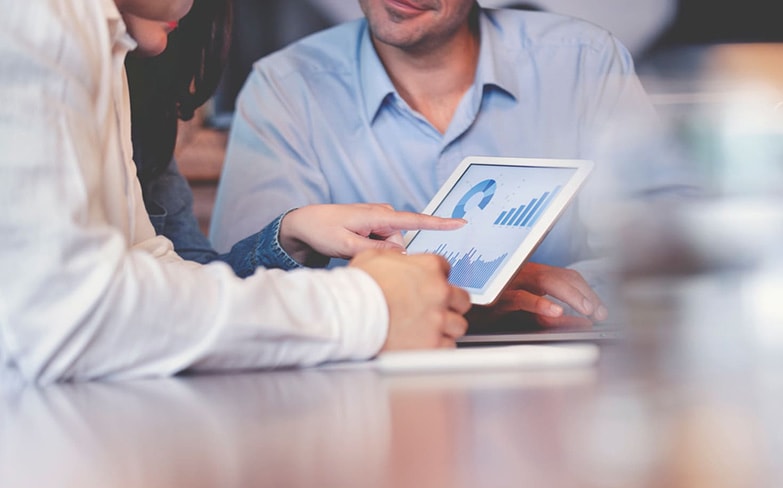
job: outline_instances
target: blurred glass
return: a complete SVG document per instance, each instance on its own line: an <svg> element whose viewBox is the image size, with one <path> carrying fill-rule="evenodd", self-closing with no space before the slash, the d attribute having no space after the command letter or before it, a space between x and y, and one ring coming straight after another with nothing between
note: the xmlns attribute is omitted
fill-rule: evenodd
<svg viewBox="0 0 783 488"><path fill-rule="evenodd" d="M613 411L624 404L633 423L619 429L627 437L635 437L648 446L647 466L654 466L648 486L776 486L782 472L775 455L783 445L783 428L777 418L783 404L783 308L779 305L783 298L783 44L745 44L692 46L661 52L640 66L640 75L665 123L676 151L660 150L654 157L678 157L696 178L702 190L698 197L644 206L622 201L622 224L615 227L622 260L622 300L630 333L625 368L644 388L620 391L612 403L598 402L590 416L594 423L618 430ZM634 466L632 452L616 460ZM636 148L640 157L650 157L642 144Z"/></svg>
<svg viewBox="0 0 783 488"><path fill-rule="evenodd" d="M640 67L642 78L657 108L680 147L687 164L699 178L704 192L703 198L680 207L668 219L671 242L680 258L687 257L682 266L690 272L693 268L710 270L741 267L755 267L777 254L783 231L783 70L783 44L721 44L673 49L660 53ZM645 267L645 256L634 256L632 265Z"/></svg>

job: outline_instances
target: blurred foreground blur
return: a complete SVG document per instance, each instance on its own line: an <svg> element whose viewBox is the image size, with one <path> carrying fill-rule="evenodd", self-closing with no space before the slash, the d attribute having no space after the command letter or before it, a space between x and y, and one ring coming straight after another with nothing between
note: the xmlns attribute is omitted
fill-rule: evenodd
<svg viewBox="0 0 783 488"><path fill-rule="evenodd" d="M620 254L621 270L620 301L629 335L625 359L616 365L653 388L615 389L615 394L596 403L589 415L585 450L596 452L598 486L632 486L642 472L645 486L779 486L783 473L777 457L783 447L783 426L778 418L783 406L783 255L783 44L746 43L683 47L658 53L639 67L640 74L677 148L659 148L654 157L678 157L691 171L702 191L697 197L682 202L640 206L620 201L613 226ZM611 438L627 449L605 451L607 440ZM604 479L609 473L626 473L628 478ZM651 157L647 147L639 157Z"/></svg>

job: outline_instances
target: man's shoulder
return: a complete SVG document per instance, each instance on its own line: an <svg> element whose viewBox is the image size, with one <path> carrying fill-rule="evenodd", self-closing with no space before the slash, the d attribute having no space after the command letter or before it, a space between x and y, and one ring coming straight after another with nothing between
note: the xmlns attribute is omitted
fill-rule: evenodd
<svg viewBox="0 0 783 488"><path fill-rule="evenodd" d="M353 68L358 48L366 24L362 18L328 28L305 37L281 49L262 58L255 63L255 69L281 76L285 76L294 72L304 75L316 75L320 73L333 73L350 72Z"/></svg>
<svg viewBox="0 0 783 488"><path fill-rule="evenodd" d="M521 48L554 47L591 47L597 49L601 49L613 40L613 36L605 29L585 20L551 12L507 9L484 9L484 13L493 29L506 45L517 46Z"/></svg>

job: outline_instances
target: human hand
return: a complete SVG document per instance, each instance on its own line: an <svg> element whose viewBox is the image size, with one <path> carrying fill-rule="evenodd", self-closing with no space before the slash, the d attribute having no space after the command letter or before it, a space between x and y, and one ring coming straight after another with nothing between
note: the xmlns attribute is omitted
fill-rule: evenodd
<svg viewBox="0 0 783 488"><path fill-rule="evenodd" d="M532 313L540 325L550 327L569 327L590 326L594 323L605 320L608 316L608 311L599 297L579 273L573 270L536 263L524 263L508 288L504 291L492 309L492 314L496 315L516 311L526 311ZM549 296L561 301L582 315L565 315L563 307L547 297Z"/></svg>
<svg viewBox="0 0 783 488"><path fill-rule="evenodd" d="M388 350L455 347L455 340L465 334L467 322L464 315L471 307L469 294L464 290L449 284L447 279L450 266L443 257L432 254L405 255L389 251L370 250L359 254L348 265L364 270L377 282L384 294L389 311L389 328L387 338L382 351Z"/></svg>
<svg viewBox="0 0 783 488"><path fill-rule="evenodd" d="M324 204L301 207L290 212L281 221L279 238L282 248L296 260L301 263L306 263L311 255L315 253L331 257L349 259L366 249L388 249L404 252L404 244L401 231L421 229L438 230L452 230L462 227L466 222L461 219L449 219L416 213L396 211L388 204Z"/></svg>

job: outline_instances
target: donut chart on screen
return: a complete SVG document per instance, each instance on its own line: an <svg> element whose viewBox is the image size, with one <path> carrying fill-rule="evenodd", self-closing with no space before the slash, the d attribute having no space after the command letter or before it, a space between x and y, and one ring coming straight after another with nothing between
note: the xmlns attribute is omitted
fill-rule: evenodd
<svg viewBox="0 0 783 488"><path fill-rule="evenodd" d="M492 179L487 179L478 183L465 193L455 207L452 213L452 218L462 218L466 215L467 211L465 207L473 196L480 193L484 195L478 204L479 209L483 209L488 205L495 193L497 186L496 181Z"/></svg>

